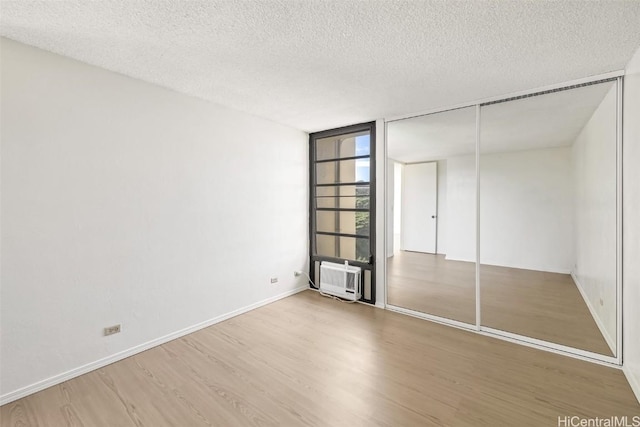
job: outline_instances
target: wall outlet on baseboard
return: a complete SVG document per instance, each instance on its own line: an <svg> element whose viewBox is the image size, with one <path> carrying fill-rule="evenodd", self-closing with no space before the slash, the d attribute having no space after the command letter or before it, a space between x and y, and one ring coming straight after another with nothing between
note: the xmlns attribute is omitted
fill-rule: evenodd
<svg viewBox="0 0 640 427"><path fill-rule="evenodd" d="M112 335L113 334L120 333L121 331L121 326L120 324L104 328L104 336Z"/></svg>
<svg viewBox="0 0 640 427"><path fill-rule="evenodd" d="M270 280L271 284L279 283L278 282L278 278L276 277L272 277Z"/></svg>

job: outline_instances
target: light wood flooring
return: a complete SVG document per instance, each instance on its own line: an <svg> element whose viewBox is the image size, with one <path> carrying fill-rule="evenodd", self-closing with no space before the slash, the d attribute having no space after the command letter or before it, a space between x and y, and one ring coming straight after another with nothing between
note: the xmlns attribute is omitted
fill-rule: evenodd
<svg viewBox="0 0 640 427"><path fill-rule="evenodd" d="M1 426L399 426L558 426L558 416L576 416L584 418L639 415L640 407L620 370L585 362L364 305L342 303L305 291L126 359L1 407Z"/></svg>
<svg viewBox="0 0 640 427"><path fill-rule="evenodd" d="M613 355L570 275L494 266L482 265L480 269L481 288L481 323L485 326L568 346L607 355ZM400 251L388 260L388 303L394 305L475 325L475 263L445 260L444 255L437 255Z"/></svg>

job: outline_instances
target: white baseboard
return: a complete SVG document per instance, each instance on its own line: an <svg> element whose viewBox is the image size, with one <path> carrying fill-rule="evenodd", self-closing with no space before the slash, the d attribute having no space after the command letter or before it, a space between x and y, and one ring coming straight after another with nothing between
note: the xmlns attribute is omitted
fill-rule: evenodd
<svg viewBox="0 0 640 427"><path fill-rule="evenodd" d="M305 283L305 286L296 288L278 295L232 311L208 320L130 348L117 353L84 365L24 387L17 390L6 393L0 396L0 405L6 404L42 390L69 380L136 354L197 331L223 321L271 303L292 295L310 289Z"/></svg>
<svg viewBox="0 0 640 427"><path fill-rule="evenodd" d="M450 261L455 261L466 262L475 263L476 261L475 259L471 259L456 257L451 256L448 254L445 255L445 260Z"/></svg>
<svg viewBox="0 0 640 427"><path fill-rule="evenodd" d="M482 261L481 264L483 265L501 267L511 268L523 270L529 270L533 271L551 273L564 274L568 275L573 273L569 268L560 268L555 266L533 265L529 265L507 264L494 261L490 260L488 261Z"/></svg>
<svg viewBox="0 0 640 427"><path fill-rule="evenodd" d="M615 356L616 352L616 345L615 340L612 339L608 333L605 327L583 288L573 271L570 274L589 310L599 329L610 349Z"/></svg>
<svg viewBox="0 0 640 427"><path fill-rule="evenodd" d="M623 365L622 369L624 374L628 381L639 403L640 403L640 378L632 373L628 368L628 367Z"/></svg>
<svg viewBox="0 0 640 427"><path fill-rule="evenodd" d="M572 274L571 270L562 268L541 266L531 266L523 265L507 264L496 262L490 260L488 261L482 261L481 265L485 266L489 266L510 268L543 272L563 274ZM450 261L457 261L475 263L476 261L475 259L463 258L452 256L449 254L445 254L445 260Z"/></svg>

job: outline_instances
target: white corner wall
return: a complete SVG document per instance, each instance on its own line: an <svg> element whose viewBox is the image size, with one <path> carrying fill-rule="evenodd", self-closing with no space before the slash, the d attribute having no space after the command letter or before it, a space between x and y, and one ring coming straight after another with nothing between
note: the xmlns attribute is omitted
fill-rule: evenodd
<svg viewBox="0 0 640 427"><path fill-rule="evenodd" d="M305 133L2 38L1 157L1 356L0 393L5 402L59 381L165 338L305 288L305 280L293 279L293 271L307 268L308 258L308 145ZM103 327L122 323L122 333L107 337L102 336ZM279 277L278 284L270 284L270 277Z"/></svg>
<svg viewBox="0 0 640 427"><path fill-rule="evenodd" d="M481 204L480 223L481 262L485 264L553 272L569 273L573 264L573 200L570 147L553 148L481 155L480 166L480 198ZM447 259L475 262L476 190L475 156L450 157L447 162Z"/></svg>
<svg viewBox="0 0 640 427"><path fill-rule="evenodd" d="M639 401L640 401L640 338L640 281L640 167L640 102L640 47L627 66L624 80L623 155L623 325L624 340L623 361L624 371Z"/></svg>
<svg viewBox="0 0 640 427"><path fill-rule="evenodd" d="M572 157L575 192L575 262L573 268L574 277L607 341L615 353L616 331L616 240L616 169L616 87L614 84L572 145Z"/></svg>
<svg viewBox="0 0 640 427"><path fill-rule="evenodd" d="M485 264L569 274L574 256L573 245L573 199L570 149L564 147L480 155L480 261Z"/></svg>

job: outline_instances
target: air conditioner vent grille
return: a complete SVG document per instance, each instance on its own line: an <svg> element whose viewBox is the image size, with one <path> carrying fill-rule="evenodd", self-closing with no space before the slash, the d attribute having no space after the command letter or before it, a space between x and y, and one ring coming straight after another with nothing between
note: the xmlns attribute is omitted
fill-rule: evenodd
<svg viewBox="0 0 640 427"><path fill-rule="evenodd" d="M361 297L361 291L362 287L361 280L361 268L345 264L341 264L326 262L322 262L320 268L320 290L325 293L351 300L359 300Z"/></svg>

